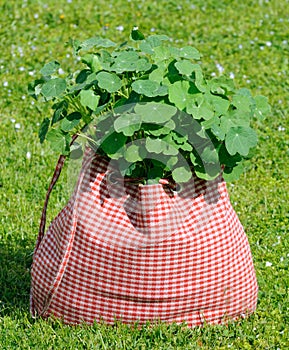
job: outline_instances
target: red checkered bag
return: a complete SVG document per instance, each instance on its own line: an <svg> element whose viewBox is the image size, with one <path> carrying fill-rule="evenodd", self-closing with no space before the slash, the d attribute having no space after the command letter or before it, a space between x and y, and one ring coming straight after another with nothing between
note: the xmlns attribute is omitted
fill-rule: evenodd
<svg viewBox="0 0 289 350"><path fill-rule="evenodd" d="M116 181L113 167L103 158L89 150L85 156L77 185L68 203L53 221L44 236L46 209L49 196L62 168L64 157L60 159L47 195L40 226L40 232L35 250L32 268L31 314L46 317L53 315L70 324L85 322L90 324L101 320L111 324L120 318L124 323L160 320L166 322L186 322L190 327L207 323L216 324L247 315L255 311L258 289L249 244L240 222L230 203L225 183L220 177L212 182L194 178L176 191L168 184L138 185L131 182Z"/></svg>

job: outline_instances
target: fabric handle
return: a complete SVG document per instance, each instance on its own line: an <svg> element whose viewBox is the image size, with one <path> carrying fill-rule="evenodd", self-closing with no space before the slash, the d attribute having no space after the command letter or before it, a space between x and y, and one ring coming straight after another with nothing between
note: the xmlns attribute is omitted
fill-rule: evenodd
<svg viewBox="0 0 289 350"><path fill-rule="evenodd" d="M34 253L35 252L36 252L44 236L46 223L46 217L48 204L51 193L60 175L64 165L66 157L65 155L61 155L59 158L54 171L50 184L47 191L45 200L44 205L42 211L39 229L36 245ZM70 144L70 147L79 135L76 134L72 136L72 140Z"/></svg>

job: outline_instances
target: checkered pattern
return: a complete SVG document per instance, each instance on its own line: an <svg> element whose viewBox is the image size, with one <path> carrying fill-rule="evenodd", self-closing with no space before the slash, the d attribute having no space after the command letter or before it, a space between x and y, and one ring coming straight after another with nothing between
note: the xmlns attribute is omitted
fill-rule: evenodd
<svg viewBox="0 0 289 350"><path fill-rule="evenodd" d="M84 322L91 323L102 320L111 325L117 318L126 323L161 320L165 322L185 322L191 327L207 323L216 324L247 315L255 310L257 298L257 284L248 241L241 225L230 203L225 184L221 178L208 182L195 178L183 186L179 192L173 192L168 185L158 184L145 186L119 182L115 184L110 184L108 175L113 170L108 162L89 151L85 157L77 186L69 202L54 220L44 236L45 208L32 266L31 314L46 317L53 315L63 319L65 323L74 324ZM54 183L59 175L59 168L54 175Z"/></svg>

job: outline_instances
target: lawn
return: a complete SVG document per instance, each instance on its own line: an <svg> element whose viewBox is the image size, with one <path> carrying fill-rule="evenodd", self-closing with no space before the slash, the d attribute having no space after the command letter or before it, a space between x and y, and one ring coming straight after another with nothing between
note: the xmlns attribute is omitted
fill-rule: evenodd
<svg viewBox="0 0 289 350"><path fill-rule="evenodd" d="M289 35L288 0L245 0L241 2L236 0L154 1L129 1L31 0L0 1L0 118L1 122L0 137L1 147L0 200L0 349L127 349L289 349L289 241L287 237L289 226L289 167L288 163L289 149L289 80L288 76L289 60ZM29 313L30 266L44 198L57 158L47 144L41 145L37 136L39 124L50 113L48 107L35 102L27 93L27 84L37 78L39 69L49 60L56 59L62 62L62 68L68 72L74 61L72 50L65 44L72 38L83 40L96 34L121 42L127 38L134 25L146 34L155 33L168 35L178 45L193 44L203 55L203 65L208 75L218 75L222 72L234 78L237 86L250 88L253 93L267 96L272 107L271 115L263 122L255 125L258 131L259 143L255 158L247 165L245 174L237 181L228 185L232 203L244 227L250 242L259 285L259 299L256 313L249 318L230 325L189 329L182 325L149 324L142 327L125 325L118 323L113 326L100 325L71 327L65 326L59 321L33 320ZM53 218L67 201L69 182L64 173L53 193L49 207L49 221Z"/></svg>

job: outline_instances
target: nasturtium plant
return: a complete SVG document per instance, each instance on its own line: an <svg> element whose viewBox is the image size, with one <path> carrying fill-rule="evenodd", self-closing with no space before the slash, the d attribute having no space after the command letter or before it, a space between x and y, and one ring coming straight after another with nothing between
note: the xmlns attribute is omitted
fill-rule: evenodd
<svg viewBox="0 0 289 350"><path fill-rule="evenodd" d="M218 77L206 77L203 71L200 52L192 46L174 47L169 37L162 35L153 35L145 37L139 30L134 29L128 42L119 45L108 39L94 37L84 41L71 40L70 43L77 58L74 71L65 77L57 75L62 65L56 60L46 63L40 71L41 77L29 85L28 92L36 99L51 103L52 111L51 118L45 118L40 126L39 133L40 141L48 140L55 151L61 154L75 156L79 151L71 141L73 135L77 134L89 140L89 146L105 157L119 163L119 170L122 175L149 184L158 182L162 177L179 183L189 181L193 174L202 179L211 180L222 174L226 181L236 180L244 170L243 163L252 156L258 140L256 132L251 125L256 120L265 118L271 110L266 97L262 96L254 97L248 89L236 89L233 80L223 75Z"/></svg>

